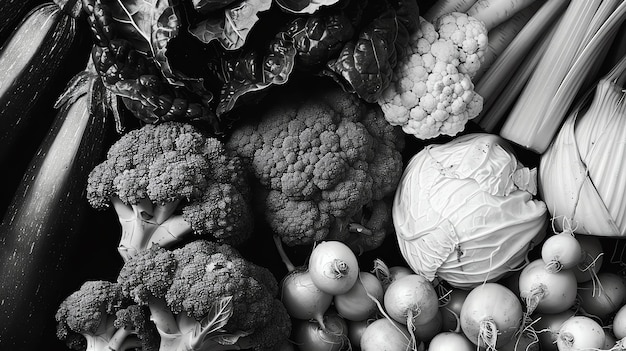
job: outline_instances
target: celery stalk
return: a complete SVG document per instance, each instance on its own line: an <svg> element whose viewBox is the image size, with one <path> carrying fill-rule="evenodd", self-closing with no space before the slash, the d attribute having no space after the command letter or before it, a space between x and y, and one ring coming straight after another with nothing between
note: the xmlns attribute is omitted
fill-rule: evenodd
<svg viewBox="0 0 626 351"><path fill-rule="evenodd" d="M610 11L610 3L594 0L573 0L565 12L549 47L514 106L500 131L502 137L538 153L544 153L554 137L572 103L589 74L594 71L588 67L599 61L603 45L607 45L626 16L626 3L622 2L614 11Z"/></svg>

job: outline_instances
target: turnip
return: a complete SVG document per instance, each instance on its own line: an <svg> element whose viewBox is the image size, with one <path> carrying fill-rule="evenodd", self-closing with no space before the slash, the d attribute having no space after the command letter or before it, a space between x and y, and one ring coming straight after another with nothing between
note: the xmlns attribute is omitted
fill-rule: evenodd
<svg viewBox="0 0 626 351"><path fill-rule="evenodd" d="M576 300L577 292L577 283L575 275L573 271L569 269L563 269L557 272L552 273L545 269L545 262L541 259L536 259L528 264L521 272L519 278L519 282L520 296L525 303L527 316L535 312L548 313L558 313L566 310L573 306Z"/></svg>
<svg viewBox="0 0 626 351"><path fill-rule="evenodd" d="M626 278L614 273L606 272L599 272L597 276L597 281L589 281L579 284L578 294L580 302L580 306L586 313L597 317L605 321L611 314L615 312L626 303Z"/></svg>
<svg viewBox="0 0 626 351"><path fill-rule="evenodd" d="M440 297L441 305L440 309L442 316L442 331L460 331L460 324L459 326L461 308L469 292L469 290L455 288L446 293L445 295Z"/></svg>
<svg viewBox="0 0 626 351"><path fill-rule="evenodd" d="M571 309L562 312L553 314L543 313L537 313L532 316L533 326L538 337L538 340L542 351L557 351L556 341L558 337L558 332L561 326L566 320L575 315L575 311Z"/></svg>
<svg viewBox="0 0 626 351"><path fill-rule="evenodd" d="M333 311L329 311L324 316L323 328L317 321L303 320L295 320L292 328L291 339L296 346L301 350L312 351L337 351L344 350L349 346L348 331L348 327L346 321Z"/></svg>
<svg viewBox="0 0 626 351"><path fill-rule="evenodd" d="M308 268L311 274L312 280L319 289L332 295L336 295L345 293L352 288L359 276L359 268L356 256L352 250L345 244L339 241L323 241L316 244L311 253L308 263Z"/></svg>
<svg viewBox="0 0 626 351"><path fill-rule="evenodd" d="M617 339L621 339L626 338L626 305L620 307L616 313L613 319L612 327L613 333Z"/></svg>
<svg viewBox="0 0 626 351"><path fill-rule="evenodd" d="M591 280L595 281L602 265L604 258L604 253L600 239L598 237L590 235L582 235L578 234L576 237L580 244L583 251L583 260L573 270L576 276L577 282L580 283L586 282Z"/></svg>
<svg viewBox="0 0 626 351"><path fill-rule="evenodd" d="M413 333L417 340L427 343L436 335L442 331L442 313L440 309L436 314L429 322L418 325L415 326Z"/></svg>
<svg viewBox="0 0 626 351"><path fill-rule="evenodd" d="M520 328L522 324L523 314L521 303L516 295L509 289L498 283L485 283L476 287L470 291L465 300L462 307L460 317L461 328L468 339L478 346L486 348L488 350L494 350L498 347L506 344L511 341L516 333Z"/></svg>
<svg viewBox="0 0 626 351"><path fill-rule="evenodd" d="M563 269L571 269L575 267L582 261L584 256L583 251L579 242L571 232L563 232L549 237L543 242L541 249L541 257L545 263L548 272L557 272Z"/></svg>
<svg viewBox="0 0 626 351"><path fill-rule="evenodd" d="M410 274L394 281L390 284L385 292L383 300L384 309L392 319L407 326L410 332L413 330L415 325L420 325L429 322L434 318L438 311L438 299L437 294L431 282L421 275L415 274Z"/></svg>
<svg viewBox="0 0 626 351"><path fill-rule="evenodd" d="M288 273L282 280L281 285L281 299L289 315L294 318L306 320L314 319L323 327L323 318L324 314L332 304L333 296L319 289L313 282L309 271L303 268L298 268Z"/></svg>
<svg viewBox="0 0 626 351"><path fill-rule="evenodd" d="M378 302L382 301L384 293L382 284L374 274L363 271L359 273L359 277L351 289L345 293L333 296L334 305L339 314L347 320L354 321L364 320L377 312L378 308Z"/></svg>
<svg viewBox="0 0 626 351"><path fill-rule="evenodd" d="M405 266L395 266L389 267L385 262L380 259L374 259L374 266L372 272L378 278L382 285L385 291L389 285L389 284L400 277L414 273L411 269Z"/></svg>
<svg viewBox="0 0 626 351"><path fill-rule="evenodd" d="M436 335L432 339L429 344L428 351L475 351L476 347L464 334L455 332L443 332Z"/></svg>
<svg viewBox="0 0 626 351"><path fill-rule="evenodd" d="M380 318L369 324L365 329L361 337L360 347L362 351L399 351L416 350L417 348L406 326L395 321L385 318Z"/></svg>
<svg viewBox="0 0 626 351"><path fill-rule="evenodd" d="M589 317L583 316L573 316L566 320L561 326L558 333L557 346L559 351L583 351L600 349L604 346L605 338L605 333L602 326Z"/></svg>
<svg viewBox="0 0 626 351"><path fill-rule="evenodd" d="M360 349L360 343L363 333L371 321L369 320L353 321L347 320L348 328L348 337L351 345L353 349Z"/></svg>

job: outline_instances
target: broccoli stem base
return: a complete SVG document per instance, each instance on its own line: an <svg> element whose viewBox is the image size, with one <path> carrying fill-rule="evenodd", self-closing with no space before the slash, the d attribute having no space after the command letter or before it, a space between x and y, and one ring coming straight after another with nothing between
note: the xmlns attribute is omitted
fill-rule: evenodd
<svg viewBox="0 0 626 351"><path fill-rule="evenodd" d="M113 206L118 216L122 231L118 251L124 260L126 261L138 253L147 249L153 244L157 244L163 247L168 247L182 240L184 236L192 232L191 226L183 219L182 215L174 214L179 205L180 201L169 202L162 205L155 205L147 199L142 200L138 204L130 205L124 203L118 198L112 198Z"/></svg>

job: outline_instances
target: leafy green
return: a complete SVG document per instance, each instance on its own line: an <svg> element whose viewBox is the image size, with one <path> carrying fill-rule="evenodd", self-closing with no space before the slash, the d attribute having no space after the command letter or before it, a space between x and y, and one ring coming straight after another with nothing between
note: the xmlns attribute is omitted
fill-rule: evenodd
<svg viewBox="0 0 626 351"><path fill-rule="evenodd" d="M340 0L276 0L276 2L280 7L282 9L287 12L303 14L312 14L319 10L322 6L329 6L333 5Z"/></svg>
<svg viewBox="0 0 626 351"><path fill-rule="evenodd" d="M129 41L136 50L148 56L153 57L160 70L170 83L174 83L176 77L166 56L167 46L170 41L178 35L180 24L180 17L177 11L178 0L117 0L111 2L109 8L118 35Z"/></svg>
<svg viewBox="0 0 626 351"><path fill-rule="evenodd" d="M259 19L257 13L269 10L272 4L271 0L244 0L239 2L232 4L222 11L216 11L218 15L214 15L196 24L189 29L191 34L204 43L209 43L216 39L225 49L230 50L240 49L245 43L247 36Z"/></svg>

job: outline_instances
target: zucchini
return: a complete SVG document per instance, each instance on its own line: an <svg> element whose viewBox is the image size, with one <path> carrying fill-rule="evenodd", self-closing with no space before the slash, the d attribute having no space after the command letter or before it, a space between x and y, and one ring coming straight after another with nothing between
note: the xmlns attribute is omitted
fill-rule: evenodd
<svg viewBox="0 0 626 351"><path fill-rule="evenodd" d="M56 341L54 316L60 302L86 280L84 276L76 273L83 267L72 261L77 259L86 260L101 248L95 234L99 228L86 228L87 220L91 218L85 192L88 174L105 155L108 137L113 137L115 130L103 107L102 99L104 88L95 71L79 73L61 100L62 106L58 111L52 125L23 177L16 194L0 225L0 350L35 350L64 349L63 344L53 347ZM109 248L115 248L114 242Z"/></svg>
<svg viewBox="0 0 626 351"><path fill-rule="evenodd" d="M9 173L5 176L6 184L0 192L0 215L4 212L28 163L54 120L40 115L47 107L50 117L55 116L52 106L64 87L66 81L85 66L91 45L83 49L79 43L78 28L84 28L86 36L87 25L80 26L78 22L82 3L78 0L57 0L58 4L53 2L38 5L27 14L0 49L0 146L0 165L12 165ZM78 66L75 61L78 57L81 61ZM70 65L68 59L73 60Z"/></svg>
<svg viewBox="0 0 626 351"><path fill-rule="evenodd" d="M2 0L0 3L0 46L4 42L22 18L32 9L43 2L42 0Z"/></svg>

